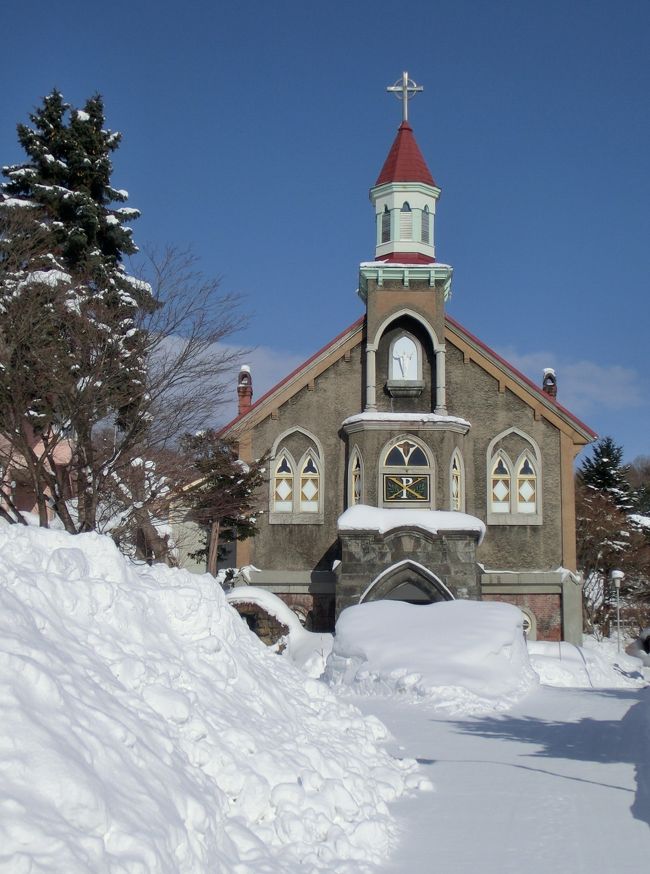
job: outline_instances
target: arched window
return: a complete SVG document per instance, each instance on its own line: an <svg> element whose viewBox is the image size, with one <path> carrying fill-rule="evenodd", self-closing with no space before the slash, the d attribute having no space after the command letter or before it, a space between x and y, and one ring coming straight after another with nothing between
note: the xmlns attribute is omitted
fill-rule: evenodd
<svg viewBox="0 0 650 874"><path fill-rule="evenodd" d="M540 449L533 437L516 427L511 427L494 437L488 446L487 455L488 490L487 499L487 523L495 525L539 525L543 524L542 511L542 458Z"/></svg>
<svg viewBox="0 0 650 874"><path fill-rule="evenodd" d="M300 477L300 512L309 513L318 513L320 501L320 476L316 460L311 452L308 452L306 457L302 461Z"/></svg>
<svg viewBox="0 0 650 874"><path fill-rule="evenodd" d="M510 513L511 476L507 458L504 453L499 453L493 464L491 474L491 513Z"/></svg>
<svg viewBox="0 0 650 874"><path fill-rule="evenodd" d="M537 513L537 477L533 461L527 453L523 458L519 460L517 471L517 512L521 513L532 514Z"/></svg>
<svg viewBox="0 0 650 874"><path fill-rule="evenodd" d="M430 212L428 206L425 205L421 217L421 242L426 244L430 244Z"/></svg>
<svg viewBox="0 0 650 874"><path fill-rule="evenodd" d="M384 506L401 505L414 505L431 506L431 463L423 447L408 437L401 437L386 448L382 461L383 501Z"/></svg>
<svg viewBox="0 0 650 874"><path fill-rule="evenodd" d="M324 519L322 498L324 486L324 459L322 445L316 436L299 425L278 435L271 449L271 475L269 483L269 524L322 524Z"/></svg>
<svg viewBox="0 0 650 874"><path fill-rule="evenodd" d="M381 242L384 243L389 242L391 237L390 216L390 211L386 205L383 212L381 216Z"/></svg>
<svg viewBox="0 0 650 874"><path fill-rule="evenodd" d="M293 469L293 463L289 453L283 452L278 459L276 463L274 477L273 511L279 513L293 513L294 474Z"/></svg>
<svg viewBox="0 0 650 874"><path fill-rule="evenodd" d="M408 202L404 202L400 211L400 240L412 240L412 229L413 225L412 218L412 212Z"/></svg>
<svg viewBox="0 0 650 874"><path fill-rule="evenodd" d="M455 450L453 454L450 469L450 506L452 511L464 511L465 507L464 465L459 451Z"/></svg>
<svg viewBox="0 0 650 874"><path fill-rule="evenodd" d="M349 506L360 504L364 503L363 494L363 469L361 456L359 450L355 447L350 457L349 472L348 500Z"/></svg>

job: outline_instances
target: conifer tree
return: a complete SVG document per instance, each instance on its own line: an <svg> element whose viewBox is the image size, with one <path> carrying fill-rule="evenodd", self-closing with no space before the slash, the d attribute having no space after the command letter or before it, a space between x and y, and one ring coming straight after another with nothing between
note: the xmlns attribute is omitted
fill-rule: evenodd
<svg viewBox="0 0 650 874"><path fill-rule="evenodd" d="M623 464L623 448L616 444L611 437L606 436L597 441L592 448L592 456L584 460L579 471L579 478L587 486L609 496L620 510L628 510L632 508L631 490L627 477L629 468Z"/></svg>
<svg viewBox="0 0 650 874"><path fill-rule="evenodd" d="M185 435L184 448L192 455L197 478L193 487L187 491L187 498L191 506L191 517L202 526L205 533L205 545L193 556L207 559L207 571L216 575L220 543L243 540L257 533L256 517L260 511L259 487L264 483L266 457L249 464L239 460L236 445L233 441L220 438L214 431L206 431L195 435Z"/></svg>
<svg viewBox="0 0 650 874"><path fill-rule="evenodd" d="M55 89L30 116L31 125L18 124L18 139L27 156L26 162L2 168L6 180L0 191L0 428L26 460L38 496L42 524L46 519L44 491L60 513L66 515L54 452L64 436L71 435L75 442L76 481L80 490L78 510L81 530L94 529L98 495L93 430L97 423L112 417L121 429L142 428L139 409L146 400L146 333L141 330L142 317L156 307L150 286L127 273L122 260L137 251L128 223L139 216L139 211L122 206L129 194L111 187L111 154L119 145L120 135L105 129L103 103L99 94L88 100L82 110L71 107ZM63 518L67 528L76 524ZM39 440L39 453L32 451Z"/></svg>

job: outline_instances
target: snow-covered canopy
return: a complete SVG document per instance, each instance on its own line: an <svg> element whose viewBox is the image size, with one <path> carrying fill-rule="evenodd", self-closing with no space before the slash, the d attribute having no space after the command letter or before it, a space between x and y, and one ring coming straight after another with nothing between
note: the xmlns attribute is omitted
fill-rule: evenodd
<svg viewBox="0 0 650 874"><path fill-rule="evenodd" d="M470 427L469 421L458 417L432 413L419 412L415 413L408 413L402 412L398 413L388 412L369 411L353 415L345 419L342 424L344 426L365 422L380 422L384 423L388 422L405 423L457 424L466 428Z"/></svg>
<svg viewBox="0 0 650 874"><path fill-rule="evenodd" d="M349 508L338 518L338 531L368 530L383 533L399 527L416 527L435 535L446 532L465 531L476 535L480 544L485 534L485 525L480 519L464 513L453 511L436 511L423 509L397 508L378 508L360 504Z"/></svg>

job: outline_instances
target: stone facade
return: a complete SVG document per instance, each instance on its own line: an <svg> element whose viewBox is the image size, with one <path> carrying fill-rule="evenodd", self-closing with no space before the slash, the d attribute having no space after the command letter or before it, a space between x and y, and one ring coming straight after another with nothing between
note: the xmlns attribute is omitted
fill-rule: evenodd
<svg viewBox="0 0 650 874"><path fill-rule="evenodd" d="M580 632L579 585L569 571L575 571L574 455L596 435L558 404L555 394L538 388L445 313L453 269L433 260L433 238L409 243L408 255L400 254L400 240L386 241L384 235L403 234L399 205L417 190L418 210L433 209L440 191L433 183L408 126L402 125L372 197L374 203L389 198L394 214L385 227L377 213L378 259L360 265L359 294L365 306L364 316L256 403L250 404L251 375L246 372L246 404L225 432L238 437L244 461L270 452L270 475L257 537L238 546L237 563L256 565L251 584L266 586L297 607L301 598L319 631L348 605L380 597L397 598L417 603L455 597L507 600L520 606L528 616L532 634L549 639L578 639ZM388 522L381 530L340 530L340 515L352 505L380 508ZM399 521L403 509L446 515L444 529L435 534L410 513L408 526ZM487 532L480 545L476 529L462 524L464 515L484 523ZM396 165L416 176L411 180L390 177Z"/></svg>

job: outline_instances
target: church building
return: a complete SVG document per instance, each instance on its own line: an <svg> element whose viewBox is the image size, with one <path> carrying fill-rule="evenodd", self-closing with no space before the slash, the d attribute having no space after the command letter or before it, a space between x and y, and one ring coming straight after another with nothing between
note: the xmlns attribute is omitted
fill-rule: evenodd
<svg viewBox="0 0 650 874"><path fill-rule="evenodd" d="M408 118L408 99L420 88L405 74L391 89L403 98L403 120L370 194L376 228L375 259L360 263L358 293L364 307L363 315L257 401L252 401L254 374L242 367L238 384L239 414L223 431L237 439L243 461L270 454L268 490L256 537L236 544L236 566L253 565L249 582L279 594L313 630L332 630L337 614L348 605L384 598L424 603L455 598L497 600L513 603L524 611L529 638L582 641L581 584L576 574L574 477L574 456L597 435L557 402L555 373L546 370L538 387L444 312L452 287L452 267L435 259L435 216L440 191L418 146Z"/></svg>

